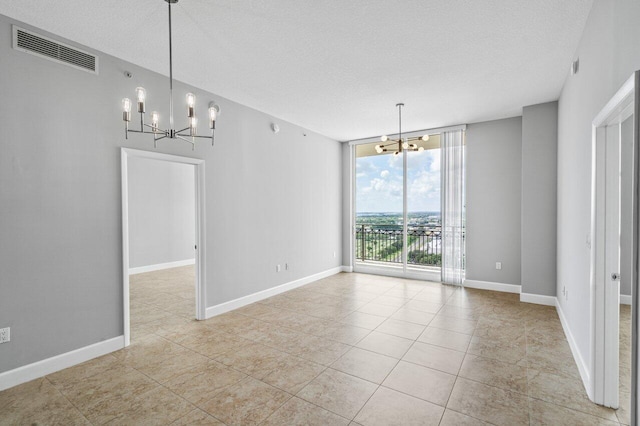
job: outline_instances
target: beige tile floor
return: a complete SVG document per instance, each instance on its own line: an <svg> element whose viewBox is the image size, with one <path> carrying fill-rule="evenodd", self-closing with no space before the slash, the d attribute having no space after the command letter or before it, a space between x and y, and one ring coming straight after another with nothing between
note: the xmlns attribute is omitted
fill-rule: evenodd
<svg viewBox="0 0 640 426"><path fill-rule="evenodd" d="M517 295L448 287L439 284L351 273L339 274L203 322L194 321L193 267L185 267L131 277L132 345L128 348L5 391L0 393L0 424L138 424L215 425L259 424L270 425L484 425L617 425L624 416L624 409L616 411L595 405L588 400L554 308L520 303Z"/></svg>

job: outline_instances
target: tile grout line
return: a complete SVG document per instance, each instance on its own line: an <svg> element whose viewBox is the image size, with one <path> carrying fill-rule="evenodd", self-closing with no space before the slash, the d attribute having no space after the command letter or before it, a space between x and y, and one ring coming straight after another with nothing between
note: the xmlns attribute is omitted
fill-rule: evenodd
<svg viewBox="0 0 640 426"><path fill-rule="evenodd" d="M65 399L89 424L94 425L94 423L88 420L88 419L82 411L63 393L62 392L56 385L52 383L48 376L49 375L47 375L42 378L44 379L55 389L57 393Z"/></svg>
<svg viewBox="0 0 640 426"><path fill-rule="evenodd" d="M184 397L176 393L171 389L164 384L159 382L155 379L149 376L143 372L129 365L127 366L131 368L143 375L168 391L172 394L183 400L194 408L190 412L172 421L172 423L187 415L191 412L197 409L204 412L208 415L225 424L222 420L188 400ZM154 333L157 336L162 339L179 346L186 350L197 354L205 357L211 361L214 361L219 363L234 370L246 375L247 377L251 377L245 373L234 368L226 365L206 355L200 353L190 348L186 347L179 343L167 338L163 336L159 336ZM225 388L221 388L219 391L214 394L214 396L223 391ZM185 369L185 373L191 369L196 366L193 366L186 370ZM243 380L242 379L241 380L233 384L236 384Z"/></svg>

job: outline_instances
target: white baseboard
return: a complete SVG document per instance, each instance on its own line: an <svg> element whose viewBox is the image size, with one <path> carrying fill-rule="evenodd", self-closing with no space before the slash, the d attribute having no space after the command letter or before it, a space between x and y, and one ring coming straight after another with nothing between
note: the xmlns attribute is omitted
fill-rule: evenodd
<svg viewBox="0 0 640 426"><path fill-rule="evenodd" d="M631 305L632 303L632 299L630 295L620 295L620 304L627 305Z"/></svg>
<svg viewBox="0 0 640 426"><path fill-rule="evenodd" d="M15 369L0 373L0 391L7 389L64 369L115 351L124 348L124 336L121 336L100 342L65 353L30 364Z"/></svg>
<svg viewBox="0 0 640 426"><path fill-rule="evenodd" d="M560 303L556 303L556 309L562 326L577 366L586 391L588 396L592 401L594 400L593 389L590 378L589 369L582 356L578 348L561 307Z"/></svg>
<svg viewBox="0 0 640 426"><path fill-rule="evenodd" d="M163 263L159 264L149 265L139 267L129 268L129 274L131 275L161 270L190 265L195 265L195 258L193 259L189 259L178 261Z"/></svg>
<svg viewBox="0 0 640 426"><path fill-rule="evenodd" d="M206 319L228 312L282 293L302 286L326 277L342 272L343 268L339 266L334 268L296 280L268 289L261 291L210 307L206 307Z"/></svg>
<svg viewBox="0 0 640 426"><path fill-rule="evenodd" d="M520 294L521 290L521 286L519 285L492 282L473 280L465 280L463 283L463 287L495 291Z"/></svg>
<svg viewBox="0 0 640 426"><path fill-rule="evenodd" d="M520 293L520 301L522 302L542 305L551 306L556 306L557 302L555 296L540 295L536 294L524 293Z"/></svg>
<svg viewBox="0 0 640 426"><path fill-rule="evenodd" d="M341 268L343 273L344 272L353 272L353 267L351 266L346 266L344 265Z"/></svg>

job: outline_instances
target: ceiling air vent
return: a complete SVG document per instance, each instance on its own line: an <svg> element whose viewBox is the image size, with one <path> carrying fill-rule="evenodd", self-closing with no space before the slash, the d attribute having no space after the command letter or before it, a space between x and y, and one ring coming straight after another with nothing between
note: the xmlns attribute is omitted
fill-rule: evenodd
<svg viewBox="0 0 640 426"><path fill-rule="evenodd" d="M70 46L21 28L13 26L13 45L14 49L29 53L48 59L71 66L75 68L96 74L98 73L98 57Z"/></svg>

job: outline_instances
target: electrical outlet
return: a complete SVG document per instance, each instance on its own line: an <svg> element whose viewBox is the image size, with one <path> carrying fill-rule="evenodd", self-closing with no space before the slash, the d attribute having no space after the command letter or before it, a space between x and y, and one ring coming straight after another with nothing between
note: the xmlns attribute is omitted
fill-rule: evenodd
<svg viewBox="0 0 640 426"><path fill-rule="evenodd" d="M10 327L5 327L7 328L1 328L0 331L0 343L10 342Z"/></svg>
<svg viewBox="0 0 640 426"><path fill-rule="evenodd" d="M276 265L276 272L280 272L281 270L281 265L277 264L279 265Z"/></svg>
<svg viewBox="0 0 640 426"><path fill-rule="evenodd" d="M288 263L285 263L285 270L289 270L289 268Z"/></svg>
<svg viewBox="0 0 640 426"><path fill-rule="evenodd" d="M501 270L502 268L502 263L500 262L496 262L495 266L496 270Z"/></svg>

